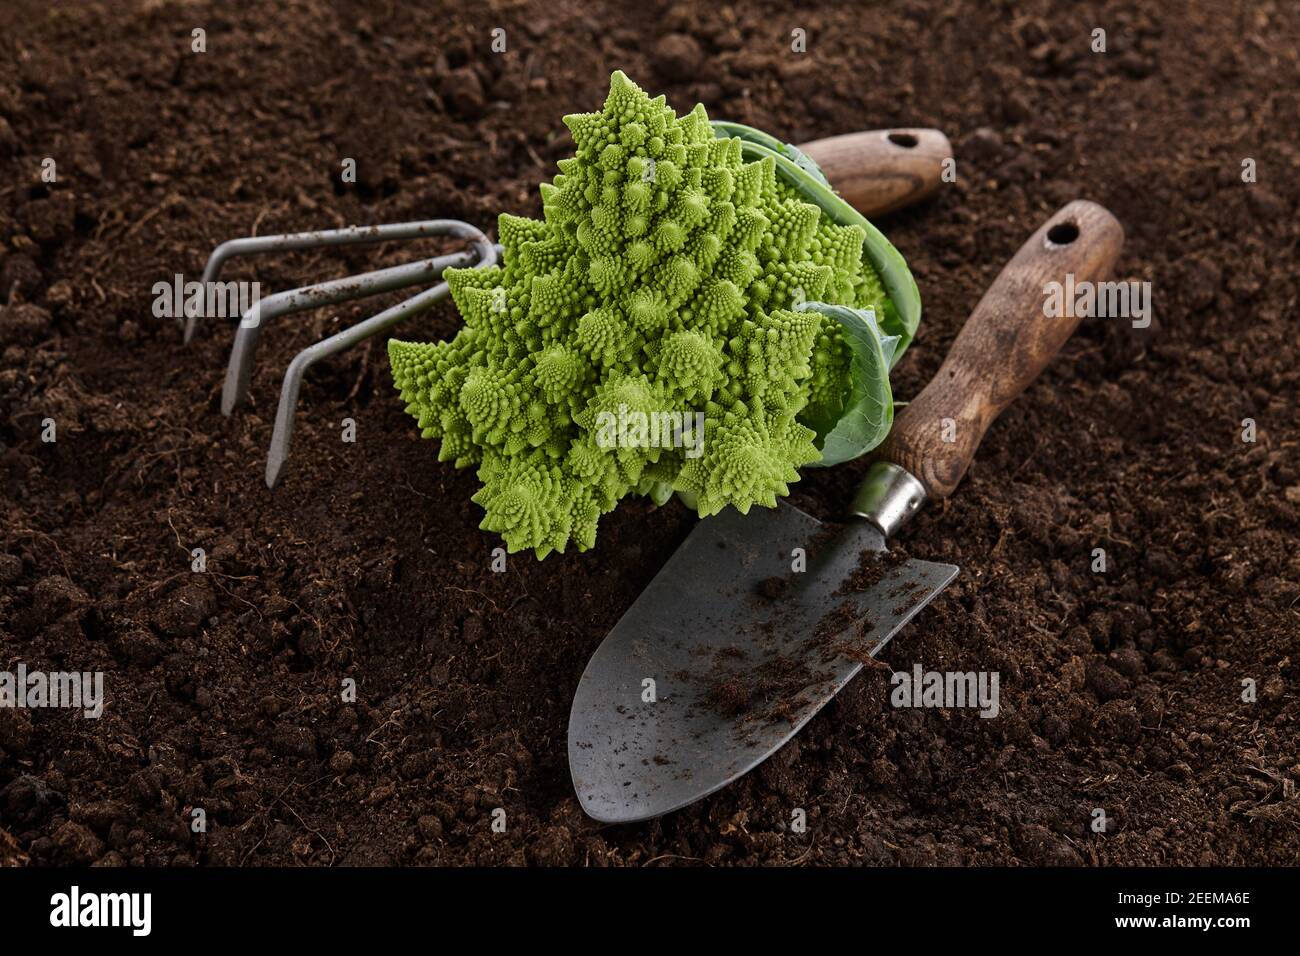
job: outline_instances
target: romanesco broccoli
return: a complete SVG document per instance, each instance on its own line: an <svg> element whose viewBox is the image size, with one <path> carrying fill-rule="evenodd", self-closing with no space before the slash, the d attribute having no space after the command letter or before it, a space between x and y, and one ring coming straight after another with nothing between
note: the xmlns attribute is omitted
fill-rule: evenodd
<svg viewBox="0 0 1300 956"><path fill-rule="evenodd" d="M480 527L501 534L511 552L533 548L539 559L572 543L581 551L594 545L599 518L630 493L650 494L661 502L675 489L705 517L727 507L774 506L803 466L820 460L817 441L839 417L849 391L850 353L838 324L821 313L796 309L801 298L884 311L886 296L880 278L863 256L863 228L837 225L778 178L772 158L745 163L739 138L716 138L702 104L681 117L616 71L602 111L564 117L578 149L551 183L541 184L542 221L505 214L498 220L504 267L448 270L445 277L465 324L451 341L388 343L395 384L426 438L440 438L439 460L476 467L484 487L472 498L487 512ZM652 423L681 412L657 433Z"/></svg>

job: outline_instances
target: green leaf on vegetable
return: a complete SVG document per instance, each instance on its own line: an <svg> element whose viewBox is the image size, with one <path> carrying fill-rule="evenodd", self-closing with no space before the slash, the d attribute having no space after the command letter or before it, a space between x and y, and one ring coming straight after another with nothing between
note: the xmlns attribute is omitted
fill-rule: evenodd
<svg viewBox="0 0 1300 956"><path fill-rule="evenodd" d="M836 423L814 423L822 453L818 466L829 466L853 459L876 447L887 435L893 422L893 405L889 374L898 356L900 337L883 333L873 311L817 302L802 304L801 310L817 312L838 322L851 351L851 393L845 400L843 412Z"/></svg>
<svg viewBox="0 0 1300 956"><path fill-rule="evenodd" d="M857 225L865 232L864 253L879 275L889 300L879 320L880 327L888 334L898 336L897 358L907 349L919 324L921 313L921 301L918 287L902 255L871 223L833 190L818 166L793 145L786 144L762 131L735 122L713 121L715 135L739 138L742 142L742 155L751 160L773 157L778 173L808 201L818 206L837 226Z"/></svg>

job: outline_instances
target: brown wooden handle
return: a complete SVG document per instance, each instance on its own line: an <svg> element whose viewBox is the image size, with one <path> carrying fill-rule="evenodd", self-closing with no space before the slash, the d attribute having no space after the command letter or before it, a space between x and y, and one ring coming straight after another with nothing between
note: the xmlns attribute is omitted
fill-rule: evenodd
<svg viewBox="0 0 1300 956"><path fill-rule="evenodd" d="M1077 199L1059 210L1025 243L983 296L959 333L938 373L915 399L900 410L879 456L908 469L935 499L949 496L963 477L989 424L1033 381L1070 336L1080 321L1070 300L1058 316L1049 304L1050 282L1062 284L1061 300L1070 274L1077 283L1104 281L1111 273L1124 242L1123 228L1113 215L1097 204Z"/></svg>
<svg viewBox="0 0 1300 956"><path fill-rule="evenodd" d="M951 145L943 133L935 129L902 128L853 133L817 140L798 147L818 164L835 190L864 216L870 219L924 199L933 194L941 184L945 161L953 157Z"/></svg>

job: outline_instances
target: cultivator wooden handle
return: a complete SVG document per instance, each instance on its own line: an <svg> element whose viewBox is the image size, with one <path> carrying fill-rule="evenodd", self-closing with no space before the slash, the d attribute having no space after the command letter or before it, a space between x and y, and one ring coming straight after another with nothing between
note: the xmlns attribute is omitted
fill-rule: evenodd
<svg viewBox="0 0 1300 956"><path fill-rule="evenodd" d="M1074 331L1080 319L1071 301L1064 301L1064 309L1047 308L1052 282L1066 286L1068 274L1073 276L1073 286L1104 281L1111 273L1124 242L1123 228L1113 215L1095 203L1079 200L1064 206L1034 233L997 277L961 330L937 375L915 399L900 411L879 456L902 467L923 485L928 497L943 498L952 493L964 475L988 426L1040 373Z"/></svg>
<svg viewBox="0 0 1300 956"><path fill-rule="evenodd" d="M858 132L821 139L799 146L800 150L816 162L837 192L864 216L870 219L922 200L935 193L941 184L946 162L954 155L947 137L938 129L901 128Z"/></svg>

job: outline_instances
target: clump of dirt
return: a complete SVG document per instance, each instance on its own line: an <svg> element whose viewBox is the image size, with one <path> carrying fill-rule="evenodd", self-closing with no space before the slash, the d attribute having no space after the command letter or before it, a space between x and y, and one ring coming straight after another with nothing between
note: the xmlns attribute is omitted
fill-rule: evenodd
<svg viewBox="0 0 1300 956"><path fill-rule="evenodd" d="M172 3L7 1L0 19L0 668L103 671L108 702L98 722L68 711L0 709L0 862L207 865L473 864L620 865L696 860L709 864L1292 864L1300 853L1297 631L1300 627L1300 346L1295 335L1297 217L1300 95L1277 78L1296 75L1300 12L1293 4L1224 3L1080 11L1074 4L1029 0L1012 20L991 4L907 2L862 13L852 4L799 7L808 52L791 53L789 6L530 2L501 7L254 0L209 21L207 53L190 52L192 18ZM887 663L999 672L1000 716L890 708L884 672L867 668L784 751L732 786L652 825L607 829L584 817L570 788L564 742L571 694L591 653L689 531L695 519L677 504L626 503L603 520L596 549L492 566L498 539L479 530L473 473L440 464L395 400L380 338L318 364L306 375L290 471L273 493L260 481L283 370L297 350L379 310L376 303L310 312L265 330L247 406L227 420L218 401L231 327L207 321L190 347L152 309L154 283L196 277L213 246L231 236L448 216L491 228L498 213L540 214L536 186L572 148L558 118L599 104L613 65L683 110L694 104L798 142L870 126L937 126L955 143L957 177L931 202L878 223L907 259L926 301L918 337L893 374L899 401L918 393L999 268L1055 207L1080 196L1106 204L1128 229L1118 279L1152 282L1151 324L1088 318L1051 367L991 428L962 487L905 529L907 549L961 565L962 575L883 652ZM414 249L379 246L231 262L227 275L271 291L411 260ZM803 474L793 503L824 520L836 517L866 468L857 462ZM461 321L445 306L403 325L413 338L449 336ZM1088 49L1099 16L1109 35L1107 54ZM806 835L785 826L794 805L808 809ZM1092 808L1105 807L1110 829L1092 831ZM189 829L194 807L207 811L207 833ZM489 825L498 806L512 822L506 835ZM357 182L340 180L343 159L356 160ZM495 28L509 36L507 52L490 51ZM356 422L356 442L340 441L343 418Z"/></svg>
<svg viewBox="0 0 1300 956"><path fill-rule="evenodd" d="M751 693L745 682L736 676L730 676L714 682L710 689L709 700L713 708L721 715L727 717L735 717L748 712L751 706Z"/></svg>
<svg viewBox="0 0 1300 956"><path fill-rule="evenodd" d="M846 594L854 592L864 592L872 589L893 572L909 560L910 556L904 545L897 543L891 543L891 547L883 552L865 550L860 554L858 564L855 570L837 589L837 594Z"/></svg>
<svg viewBox="0 0 1300 956"><path fill-rule="evenodd" d="M723 648L714 654L710 669L703 673L684 673L677 676L687 683L699 686L702 705L723 717L767 721L788 716L801 693L818 679L811 640L806 640L794 653L772 651L756 662L738 648Z"/></svg>

